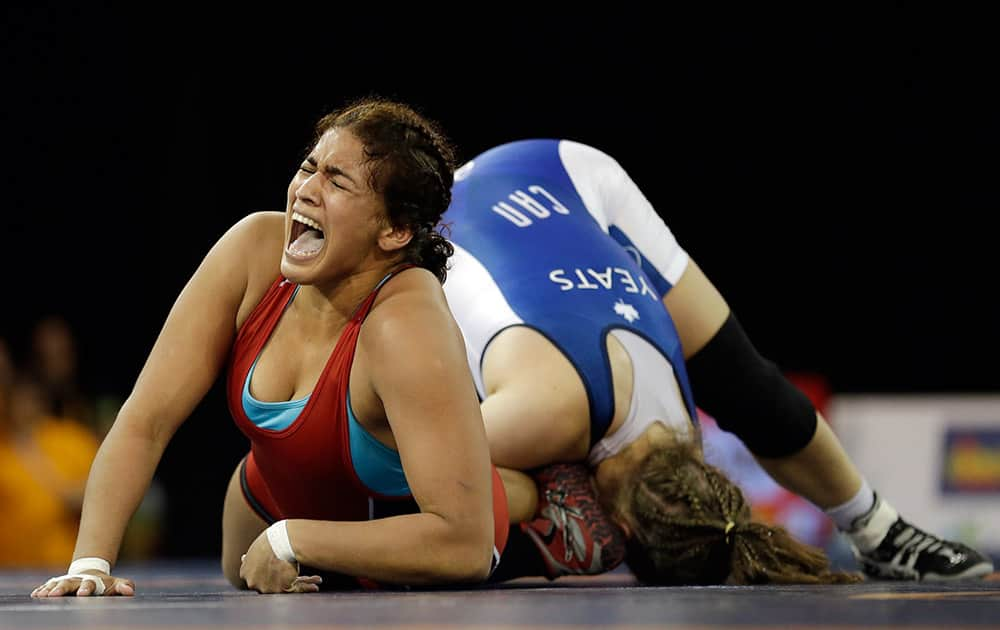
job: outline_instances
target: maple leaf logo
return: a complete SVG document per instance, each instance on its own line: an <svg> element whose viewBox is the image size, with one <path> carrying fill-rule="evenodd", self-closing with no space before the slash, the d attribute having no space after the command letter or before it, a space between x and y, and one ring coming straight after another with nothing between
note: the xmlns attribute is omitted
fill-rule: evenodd
<svg viewBox="0 0 1000 630"><path fill-rule="evenodd" d="M631 323L640 318L636 309L630 304L625 303L620 298L614 305L614 312L623 317L630 323Z"/></svg>

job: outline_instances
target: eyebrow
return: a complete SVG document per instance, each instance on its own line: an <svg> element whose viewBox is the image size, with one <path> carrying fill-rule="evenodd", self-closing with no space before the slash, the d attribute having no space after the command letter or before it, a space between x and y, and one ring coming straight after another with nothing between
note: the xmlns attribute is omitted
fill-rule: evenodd
<svg viewBox="0 0 1000 630"><path fill-rule="evenodd" d="M351 176L341 169L332 165L326 165L324 168L324 173L330 177L337 176L342 176L356 186L357 183ZM315 158L309 156L306 161L314 167L319 166Z"/></svg>

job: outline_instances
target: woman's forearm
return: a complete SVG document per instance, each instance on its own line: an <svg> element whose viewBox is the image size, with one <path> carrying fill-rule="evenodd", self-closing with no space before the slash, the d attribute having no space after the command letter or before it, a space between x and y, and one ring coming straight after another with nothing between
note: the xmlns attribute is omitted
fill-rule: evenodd
<svg viewBox="0 0 1000 630"><path fill-rule="evenodd" d="M492 533L487 538L479 534L458 532L441 517L430 513L418 513L367 521L356 522L304 520L288 520L287 531L297 561L312 568L368 578L382 583L422 585L475 582L484 580L488 575L493 554Z"/></svg>
<svg viewBox="0 0 1000 630"><path fill-rule="evenodd" d="M128 522L140 503L150 483L165 446L140 430L131 427L120 416L100 447L90 470L85 490L81 522L73 557L100 557L114 564Z"/></svg>

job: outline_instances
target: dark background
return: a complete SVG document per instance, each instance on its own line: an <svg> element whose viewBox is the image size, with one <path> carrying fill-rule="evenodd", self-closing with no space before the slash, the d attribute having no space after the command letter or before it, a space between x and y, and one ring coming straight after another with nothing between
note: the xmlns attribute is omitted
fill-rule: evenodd
<svg viewBox="0 0 1000 630"><path fill-rule="evenodd" d="M22 351L29 326L45 313L62 313L78 334L84 383L91 393L126 396L175 297L212 243L237 219L257 209L283 209L285 189L320 115L354 97L373 93L409 101L446 128L465 159L499 142L537 136L571 138L600 147L618 158L727 298L762 352L787 369L819 372L840 392L995 392L998 384L994 245L1000 120L996 91L998 53L992 15L903 6L847 13L809 9L734 12L718 6L691 13L663 7L655 14L597 6L580 17L540 13L536 8L471 4L437 16L373 5L369 10L289 4L281 14L135 12L100 3L86 8L40 4L0 9L2 187L0 333ZM201 554L217 549L223 485L247 445L229 419L218 386L176 436L160 468L171 506L165 554Z"/></svg>

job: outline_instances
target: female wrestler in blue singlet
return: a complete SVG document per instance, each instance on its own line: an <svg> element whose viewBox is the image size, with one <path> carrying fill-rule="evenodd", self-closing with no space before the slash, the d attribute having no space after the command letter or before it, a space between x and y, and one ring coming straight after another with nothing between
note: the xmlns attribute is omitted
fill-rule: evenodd
<svg viewBox="0 0 1000 630"><path fill-rule="evenodd" d="M691 387L699 404L725 428L739 435L774 479L828 511L842 529L849 530L863 566L870 574L914 579L970 577L991 571L992 565L977 552L914 529L868 487L812 404L753 348L720 294L688 256L632 180L614 159L594 148L566 140L527 140L498 146L474 158L457 171L452 204L445 216L456 251L445 292L466 340L469 361L480 396L494 464L524 471L556 462L587 461L605 511L623 528L633 549L628 562L645 580L675 582L840 581L851 577L828 572L825 557L778 530L749 522L749 510L737 488L702 460ZM601 511L586 494L572 490L573 468L541 473L541 516L521 528L542 551L548 576L605 570L621 556L622 541L606 528L588 529L584 523ZM506 472L512 518L529 518L534 508L534 493L519 491L518 476ZM909 566L900 566L895 540L908 527L921 546L911 550Z"/></svg>

